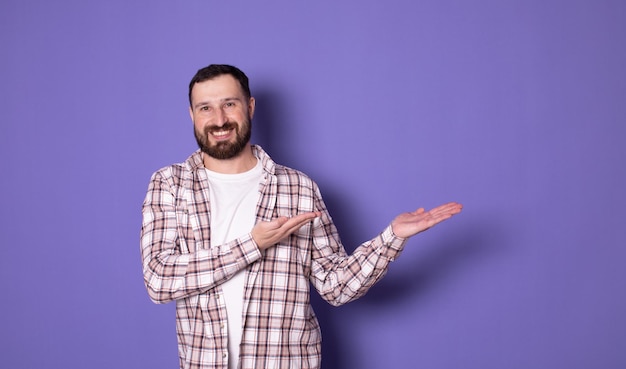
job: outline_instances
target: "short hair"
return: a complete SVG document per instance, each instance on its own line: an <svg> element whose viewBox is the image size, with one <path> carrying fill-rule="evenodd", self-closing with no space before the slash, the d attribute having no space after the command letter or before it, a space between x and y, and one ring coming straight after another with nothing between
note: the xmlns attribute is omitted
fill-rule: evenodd
<svg viewBox="0 0 626 369"><path fill-rule="evenodd" d="M244 94L247 99L250 99L251 95L248 78L243 71L234 66L223 64L211 64L209 66L199 69L190 81L189 88L189 103L192 104L191 97L193 86L198 83L213 79L221 75L227 74L233 76L239 83Z"/></svg>

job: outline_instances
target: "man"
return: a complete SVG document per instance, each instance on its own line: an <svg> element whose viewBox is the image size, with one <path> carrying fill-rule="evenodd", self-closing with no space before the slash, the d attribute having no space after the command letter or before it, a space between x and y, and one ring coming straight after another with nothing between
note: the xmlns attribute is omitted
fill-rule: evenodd
<svg viewBox="0 0 626 369"><path fill-rule="evenodd" d="M386 273L388 266L402 251L407 238L427 229L461 211L461 204L449 203L427 211L423 209L398 215L381 234L359 246L351 255L347 256L316 184L303 173L277 164L258 146L250 145L251 127L255 106L246 75L234 66L211 65L198 71L189 84L190 115L199 149L184 162L166 167L153 174L143 206L141 244L144 278L150 298L157 303L175 302L180 368L320 368L321 332L309 301L309 284L313 285L320 295L332 305L341 305L361 297Z"/></svg>

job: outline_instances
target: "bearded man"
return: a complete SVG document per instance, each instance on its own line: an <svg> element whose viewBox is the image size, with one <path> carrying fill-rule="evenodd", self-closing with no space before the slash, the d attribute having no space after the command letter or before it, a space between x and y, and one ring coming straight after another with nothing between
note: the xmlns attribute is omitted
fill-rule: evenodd
<svg viewBox="0 0 626 369"><path fill-rule="evenodd" d="M186 369L321 368L321 330L310 303L310 284L329 303L336 306L358 299L383 277L390 263L399 256L408 238L429 228L460 212L463 206L453 201L425 212L424 208L398 215L379 235L361 245L349 256L345 250L315 182L301 172L275 163L261 147L249 144L256 101L251 95L247 76L238 68L227 65L211 65L199 70L189 84L189 110L199 148L185 162L162 168L152 175L142 210L141 248L144 279L149 296L156 303L176 302L176 319L180 367Z"/></svg>

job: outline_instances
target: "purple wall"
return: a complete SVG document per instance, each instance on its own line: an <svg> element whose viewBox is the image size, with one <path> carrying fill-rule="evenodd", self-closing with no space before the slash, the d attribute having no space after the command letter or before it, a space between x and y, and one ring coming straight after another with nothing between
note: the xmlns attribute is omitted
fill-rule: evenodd
<svg viewBox="0 0 626 369"><path fill-rule="evenodd" d="M0 160L1 217L0 368L176 368L177 360L173 305L156 306L149 301L142 282L139 252L140 207L150 174L159 167L184 160L195 147L186 99L188 81L197 69L213 62L236 64L249 74L258 109L254 137L278 161L303 170L318 181L348 249L378 233L398 213L455 199L466 206L462 215L413 239L383 281L360 301L338 308L315 301L325 336L323 368L484 368L626 368L626 216L626 2L597 0L473 1L337 1L333 2L155 1L3 1L0 6Z"/></svg>

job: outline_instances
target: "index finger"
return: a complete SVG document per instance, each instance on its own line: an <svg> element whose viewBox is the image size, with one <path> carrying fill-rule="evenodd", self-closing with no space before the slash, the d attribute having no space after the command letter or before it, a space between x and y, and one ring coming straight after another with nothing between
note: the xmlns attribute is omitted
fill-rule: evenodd
<svg viewBox="0 0 626 369"><path fill-rule="evenodd" d="M320 215L319 212L309 212L300 214L291 218L280 227L286 235L290 235L294 232L301 228L302 226L316 217Z"/></svg>
<svg viewBox="0 0 626 369"><path fill-rule="evenodd" d="M290 228L298 225L302 225L309 221L313 220L315 218L321 214L318 212L305 212L307 213L302 213L292 217L287 220L283 225L286 227Z"/></svg>

